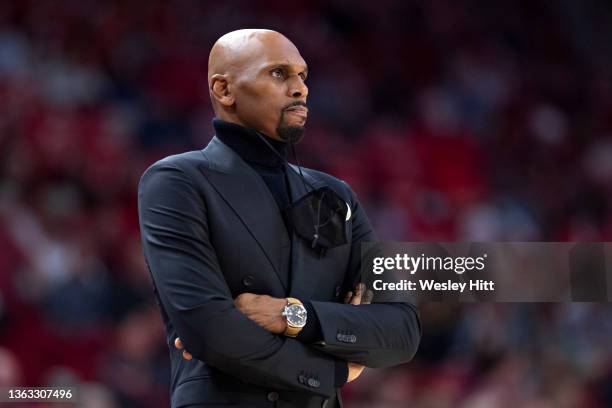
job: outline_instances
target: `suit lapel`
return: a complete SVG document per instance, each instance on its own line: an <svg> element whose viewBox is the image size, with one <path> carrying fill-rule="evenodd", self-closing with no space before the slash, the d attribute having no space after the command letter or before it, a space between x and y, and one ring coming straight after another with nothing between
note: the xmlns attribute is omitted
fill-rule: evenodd
<svg viewBox="0 0 612 408"><path fill-rule="evenodd" d="M206 148L202 152L208 159L209 166L212 171L203 171L204 175L210 182L213 187L232 209L259 245L278 277L286 291L289 286L287 273L283 273L281 261L285 259L284 252L289 251L290 241L281 215L275 200L265 183L257 173L232 150L221 142L218 138L214 137Z"/></svg>
<svg viewBox="0 0 612 408"><path fill-rule="evenodd" d="M291 263L291 273L290 296L305 300L310 300L317 287L318 277L317 265L318 255L310 249L303 239L298 236L293 231L291 239L292 244ZM305 173L304 176L309 184L305 184L300 175L291 169L287 169L287 173L289 184L292 202L295 202L309 192L314 187L315 189L325 184L318 182ZM298 167L292 166L296 171Z"/></svg>

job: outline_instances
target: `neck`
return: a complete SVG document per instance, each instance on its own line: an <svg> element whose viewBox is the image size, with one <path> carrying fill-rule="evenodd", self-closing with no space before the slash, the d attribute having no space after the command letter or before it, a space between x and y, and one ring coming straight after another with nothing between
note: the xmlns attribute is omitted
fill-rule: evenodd
<svg viewBox="0 0 612 408"><path fill-rule="evenodd" d="M285 164L287 155L287 147L286 143L276 140L256 130L245 127L240 124L231 122L218 118L213 118L213 124L217 137L225 144L233 150L244 160L249 163L256 164L268 167L278 167ZM263 137L269 143L265 143L262 139Z"/></svg>

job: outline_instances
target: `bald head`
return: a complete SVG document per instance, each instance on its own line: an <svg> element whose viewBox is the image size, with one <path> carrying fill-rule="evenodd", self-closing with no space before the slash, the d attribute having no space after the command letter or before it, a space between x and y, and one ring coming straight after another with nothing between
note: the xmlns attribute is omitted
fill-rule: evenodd
<svg viewBox="0 0 612 408"><path fill-rule="evenodd" d="M303 109L299 112L305 125L307 88L304 83L307 73L306 64L295 45L283 35L273 30L261 29L242 29L225 34L216 41L211 50L208 63L208 83L211 100L216 116L222 119L256 129L273 138L279 138L276 129L284 111L292 104L302 105Z"/></svg>
<svg viewBox="0 0 612 408"><path fill-rule="evenodd" d="M227 33L218 39L213 46L209 55L208 66L208 78L215 74L222 74L232 72L243 67L264 51L263 49L274 40L279 40L288 42L295 48L291 42L281 34L275 31L264 29L242 29Z"/></svg>

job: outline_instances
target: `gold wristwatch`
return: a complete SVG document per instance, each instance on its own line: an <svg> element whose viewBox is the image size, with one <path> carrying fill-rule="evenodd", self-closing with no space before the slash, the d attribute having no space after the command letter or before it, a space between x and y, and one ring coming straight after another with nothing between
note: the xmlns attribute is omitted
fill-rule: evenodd
<svg viewBox="0 0 612 408"><path fill-rule="evenodd" d="M286 320L287 326L284 335L290 337L295 337L299 334L302 329L306 324L307 318L307 311L300 300L293 298L287 298L287 304L284 309L282 313Z"/></svg>

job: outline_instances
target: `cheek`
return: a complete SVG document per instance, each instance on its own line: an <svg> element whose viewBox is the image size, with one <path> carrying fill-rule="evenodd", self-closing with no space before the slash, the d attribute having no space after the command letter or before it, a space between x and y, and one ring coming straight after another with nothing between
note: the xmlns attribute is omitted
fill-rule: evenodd
<svg viewBox="0 0 612 408"><path fill-rule="evenodd" d="M279 118L282 105L281 93L277 87L272 84L246 84L240 87L236 97L236 104L237 112L247 117L251 117L263 119Z"/></svg>

